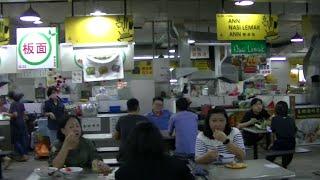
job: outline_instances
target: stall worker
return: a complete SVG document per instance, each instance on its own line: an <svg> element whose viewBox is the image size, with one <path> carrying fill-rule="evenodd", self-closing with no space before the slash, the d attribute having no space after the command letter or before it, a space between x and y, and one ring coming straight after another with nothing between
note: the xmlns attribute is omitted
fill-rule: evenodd
<svg viewBox="0 0 320 180"><path fill-rule="evenodd" d="M50 153L49 160L49 165L58 168L63 168L64 166L69 167L80 167L93 170L99 173L107 174L111 172L111 169L107 165L103 163L102 158L97 154L96 148L92 142L82 137L82 130L80 120L77 116L65 116L65 119L59 123L59 128L57 136L58 140L53 146Z"/></svg>
<svg viewBox="0 0 320 180"><path fill-rule="evenodd" d="M266 120L269 120L270 116L266 110L264 109L262 100L258 98L254 98L251 102L251 110L250 110L247 112L245 114L241 122L237 127L240 129L247 127L251 127L254 126L255 123L262 122ZM261 140L264 136L265 135L259 134L255 134L245 131L243 133L244 140L246 145L250 146Z"/></svg>
<svg viewBox="0 0 320 180"><path fill-rule="evenodd" d="M125 144L129 135L134 128L135 128L137 124L141 122L145 122L150 121L146 117L139 114L140 109L138 100L134 98L127 100L127 107L128 115L120 117L116 125L115 131L113 134L113 138L116 140L120 140L120 146L119 153L117 157L118 161L121 161L123 157L123 152L125 152Z"/></svg>
<svg viewBox="0 0 320 180"><path fill-rule="evenodd" d="M172 116L169 122L169 128L168 126L169 134L172 135L175 131L175 155L184 158L189 158L193 159L194 158L195 148L196 137L198 132L198 117L197 115L193 113L188 111L188 100L185 98L180 98L176 101L176 105L177 113L173 115Z"/></svg>
<svg viewBox="0 0 320 180"><path fill-rule="evenodd" d="M153 97L152 112L147 113L145 116L157 127L161 130L167 130L169 120L172 114L169 110L163 109L164 102L163 98L159 97L155 97L154 99Z"/></svg>
<svg viewBox="0 0 320 180"><path fill-rule="evenodd" d="M242 135L239 129L231 127L228 121L228 116L224 108L220 107L216 107L215 109L209 110L207 118L205 120L205 124L203 132L200 132L197 137L196 143L195 162L201 164L209 164L215 162L220 162L219 154L231 154L235 155L236 159L240 160L240 161L244 160L245 156L245 148Z"/></svg>
<svg viewBox="0 0 320 180"><path fill-rule="evenodd" d="M45 100L44 111L44 115L48 117L48 133L50 140L52 146L57 139L57 133L59 125L59 123L63 121L64 119L65 111L65 107L58 95L58 91L57 91L56 87L52 86L50 87L49 87L47 91L47 95L49 99L46 102Z"/></svg>

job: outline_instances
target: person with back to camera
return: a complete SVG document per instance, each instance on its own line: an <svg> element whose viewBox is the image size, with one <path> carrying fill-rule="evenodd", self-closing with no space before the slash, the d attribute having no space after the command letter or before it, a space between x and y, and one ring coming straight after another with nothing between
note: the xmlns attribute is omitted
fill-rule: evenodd
<svg viewBox="0 0 320 180"><path fill-rule="evenodd" d="M275 141L274 141L272 146L270 149L272 150L279 151L294 150L296 144L295 139L297 128L294 119L288 116L288 107L287 103L283 101L279 101L276 105L275 110L275 116L272 118L271 127L272 132L275 137ZM282 155L282 165L285 169L289 165L293 158L293 154L289 154L287 155ZM267 156L266 159L273 162L277 156Z"/></svg>
<svg viewBox="0 0 320 180"><path fill-rule="evenodd" d="M162 136L158 128L149 122L139 122L136 126L131 133L128 139L126 146L127 151L125 152L124 157L125 161L121 164L119 169L115 173L115 179L118 180L183 180L193 180L194 178L186 164L182 161L173 157L166 155L164 149L163 144L164 144Z"/></svg>
<svg viewBox="0 0 320 180"><path fill-rule="evenodd" d="M223 153L226 154L233 154L240 161L244 160L245 156L245 148L241 132L236 128L231 127L228 121L228 117L226 112L224 108L220 107L216 107L208 112L208 115L205 121L204 131L199 133L197 137L196 144L196 148L195 159L196 163L203 164L208 164L219 161L219 154Z"/></svg>

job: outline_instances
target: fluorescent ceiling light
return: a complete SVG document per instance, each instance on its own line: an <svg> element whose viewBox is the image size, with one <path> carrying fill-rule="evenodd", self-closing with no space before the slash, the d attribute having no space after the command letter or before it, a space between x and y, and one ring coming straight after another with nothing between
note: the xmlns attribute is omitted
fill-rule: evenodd
<svg viewBox="0 0 320 180"><path fill-rule="evenodd" d="M286 61L286 57L282 56L276 56L268 58L271 60L269 61Z"/></svg>
<svg viewBox="0 0 320 180"><path fill-rule="evenodd" d="M136 56L132 59L137 60L152 60L153 58L153 56ZM167 56L169 55L165 55L161 58L169 58L167 57L172 58L176 57L173 55ZM154 59L159 59L159 55L155 55Z"/></svg>
<svg viewBox="0 0 320 180"><path fill-rule="evenodd" d="M92 16L102 16L107 15L107 13L99 11L100 10L96 10L95 12L89 14Z"/></svg>
<svg viewBox="0 0 320 180"><path fill-rule="evenodd" d="M188 43L191 44L195 43L195 40L189 39L188 38Z"/></svg>
<svg viewBox="0 0 320 180"><path fill-rule="evenodd" d="M171 49L170 48L169 53L175 53L175 49Z"/></svg>
<svg viewBox="0 0 320 180"><path fill-rule="evenodd" d="M175 69L171 67L169 70L171 71L169 72L171 72Z"/></svg>
<svg viewBox="0 0 320 180"><path fill-rule="evenodd" d="M151 56L136 56L132 59L137 60L149 60L154 58Z"/></svg>
<svg viewBox="0 0 320 180"><path fill-rule="evenodd" d="M36 21L34 21L33 24L40 24L44 23L40 20Z"/></svg>
<svg viewBox="0 0 320 180"><path fill-rule="evenodd" d="M291 39L291 42L295 42L293 43L298 42L303 42L304 40L302 36L300 34L296 33Z"/></svg>
<svg viewBox="0 0 320 180"><path fill-rule="evenodd" d="M177 83L178 82L177 79L170 79L170 83Z"/></svg>
<svg viewBox="0 0 320 180"><path fill-rule="evenodd" d="M236 0L235 3L235 5L240 6L249 6L254 4L254 1L252 0Z"/></svg>
<svg viewBox="0 0 320 180"><path fill-rule="evenodd" d="M30 22L39 21L41 19L39 13L38 13L32 9L31 5L28 10L21 14L23 15L20 16L20 20Z"/></svg>

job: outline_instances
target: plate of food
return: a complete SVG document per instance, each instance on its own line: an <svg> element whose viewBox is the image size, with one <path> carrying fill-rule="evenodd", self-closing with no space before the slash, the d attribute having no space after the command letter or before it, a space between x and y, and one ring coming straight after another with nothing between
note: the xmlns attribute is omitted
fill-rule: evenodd
<svg viewBox="0 0 320 180"><path fill-rule="evenodd" d="M119 57L119 54L115 52L111 52L113 53L104 54L96 55L88 55L86 56L88 60L89 60L95 63L102 64L109 63L113 61Z"/></svg>
<svg viewBox="0 0 320 180"><path fill-rule="evenodd" d="M76 176L80 174L83 170L83 168L79 167L64 167L66 168L61 168L60 171L62 173L65 175L72 176Z"/></svg>
<svg viewBox="0 0 320 180"><path fill-rule="evenodd" d="M235 169L242 169L247 168L248 165L244 163L230 163L225 165L226 168Z"/></svg>

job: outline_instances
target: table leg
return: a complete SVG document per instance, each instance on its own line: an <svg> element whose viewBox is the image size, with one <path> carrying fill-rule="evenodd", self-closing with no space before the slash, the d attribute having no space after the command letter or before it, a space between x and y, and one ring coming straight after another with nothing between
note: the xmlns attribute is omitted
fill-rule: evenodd
<svg viewBox="0 0 320 180"><path fill-rule="evenodd" d="M3 179L2 170L2 162L0 160L0 179ZM0 158L2 158L1 156Z"/></svg>
<svg viewBox="0 0 320 180"><path fill-rule="evenodd" d="M254 159L258 159L258 146L256 141L253 145Z"/></svg>

